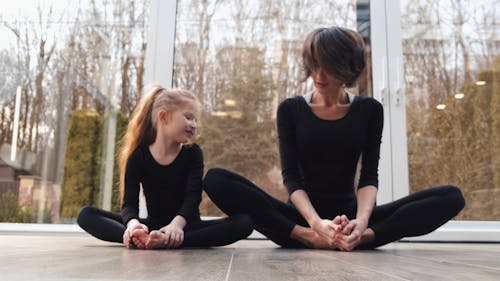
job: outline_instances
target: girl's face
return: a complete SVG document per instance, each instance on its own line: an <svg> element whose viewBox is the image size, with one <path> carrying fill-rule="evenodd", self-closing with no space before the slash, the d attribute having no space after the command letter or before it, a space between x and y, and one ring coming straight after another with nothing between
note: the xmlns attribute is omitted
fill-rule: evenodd
<svg viewBox="0 0 500 281"><path fill-rule="evenodd" d="M164 133L167 138L175 141L179 143L185 143L191 140L195 134L198 127L199 108L196 104L192 103L188 103L180 108L172 112L163 120L162 124L164 127Z"/></svg>

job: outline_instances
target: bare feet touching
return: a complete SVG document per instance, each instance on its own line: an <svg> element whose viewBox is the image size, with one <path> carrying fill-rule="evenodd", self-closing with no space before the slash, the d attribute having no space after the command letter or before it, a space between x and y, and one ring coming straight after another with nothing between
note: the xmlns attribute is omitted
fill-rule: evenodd
<svg viewBox="0 0 500 281"><path fill-rule="evenodd" d="M167 248L165 246L165 235L163 232L156 230L150 232L148 241L146 243L146 248L151 249Z"/></svg>
<svg viewBox="0 0 500 281"><path fill-rule="evenodd" d="M180 237L158 230L151 231L150 233L143 229L135 229L130 236L130 244L134 246L139 249L172 249L180 247L184 237Z"/></svg>
<svg viewBox="0 0 500 281"><path fill-rule="evenodd" d="M373 240L375 235L372 229L366 227L366 224L362 221L354 219L350 221L346 215L336 216L332 221L322 220L319 224L315 225L315 229L303 227L297 225L292 231L291 237L303 243L311 248L347 251L352 251L358 246L369 242Z"/></svg>
<svg viewBox="0 0 500 281"><path fill-rule="evenodd" d="M332 221L335 223L340 225L341 232L335 237L335 244L343 251L352 251L357 247L364 244L368 243L374 240L375 234L372 229L367 227L368 223L358 219L349 220L346 216L342 215L343 216L338 216Z"/></svg>
<svg viewBox="0 0 500 281"><path fill-rule="evenodd" d="M146 230L142 229L136 229L132 232L131 239L132 241L136 247L140 249L144 249L146 248L146 244L149 238L149 236Z"/></svg>

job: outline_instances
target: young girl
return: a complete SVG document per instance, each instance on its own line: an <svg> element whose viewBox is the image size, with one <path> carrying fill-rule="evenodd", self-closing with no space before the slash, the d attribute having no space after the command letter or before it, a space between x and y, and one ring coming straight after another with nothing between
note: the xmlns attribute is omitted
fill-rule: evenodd
<svg viewBox="0 0 500 281"><path fill-rule="evenodd" d="M195 134L198 126L197 122L201 107L195 96L187 91L179 89L166 89L160 86L154 86L142 99L132 114L124 139L120 155L120 193L122 201L122 212L119 214L88 206L81 209L77 221L81 228L101 240L122 243L128 248L135 247L143 249L160 248L205 247L226 245L247 237L252 232L252 222L248 215L237 215L222 219L206 221L201 221L198 207L201 200L203 167L203 152L197 144L187 144ZM141 184L146 198L148 217L144 219L138 217L139 192Z"/></svg>
<svg viewBox="0 0 500 281"><path fill-rule="evenodd" d="M362 37L354 31L339 27L318 28L307 36L303 48L303 62L306 79L311 77L316 88L311 94L286 99L279 105L277 116L277 122L283 179L290 195L291 204L284 203L270 196L248 180L234 173L221 169L213 169L207 172L204 182L205 189L212 200L220 209L228 214L251 214L256 229L283 247L304 247L337 249L349 251L358 248L374 248L408 236L422 235L431 232L458 214L464 206L464 200L459 188L452 186L444 186L426 189L384 205L375 206L378 186L378 165L383 123L383 106L373 98L357 96L348 93L346 89L353 86L365 67L365 51ZM357 164L361 156L362 167L358 187L354 189L354 180Z"/></svg>

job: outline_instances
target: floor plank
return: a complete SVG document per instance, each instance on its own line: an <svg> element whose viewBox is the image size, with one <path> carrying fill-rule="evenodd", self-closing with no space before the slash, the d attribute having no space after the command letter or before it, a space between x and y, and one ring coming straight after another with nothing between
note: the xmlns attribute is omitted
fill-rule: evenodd
<svg viewBox="0 0 500 281"><path fill-rule="evenodd" d="M335 251L281 249L268 240L245 240L225 247L209 249L157 250L153 251L129 250L120 245L100 241L87 235L73 236L57 235L3 235L0 231L0 280L70 280L177 280L181 281L198 280L333 280L499 280L500 272L500 244L409 243L393 243L374 251L343 252Z"/></svg>

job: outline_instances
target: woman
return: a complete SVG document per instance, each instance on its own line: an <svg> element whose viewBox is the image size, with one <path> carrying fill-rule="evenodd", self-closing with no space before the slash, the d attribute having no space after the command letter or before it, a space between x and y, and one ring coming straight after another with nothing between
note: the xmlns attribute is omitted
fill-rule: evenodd
<svg viewBox="0 0 500 281"><path fill-rule="evenodd" d="M311 77L314 82L315 90L310 94L287 99L281 103L278 109L277 120L283 180L290 194L290 203L284 203L270 196L246 179L234 173L221 169L210 169L204 180L204 188L214 203L227 214L247 214L252 217L255 228L276 243L284 247L303 247L337 249L348 251L358 248L374 248L405 237L421 235L431 232L458 214L465 204L460 190L452 185L431 188L381 206L375 206L378 187L378 165L383 123L383 109L381 104L373 98L352 95L346 90L354 85L364 68L365 47L362 38L357 32L341 27L317 28L307 36L302 51L305 79ZM357 164L361 156L362 167L358 187L354 189L354 180Z"/></svg>

